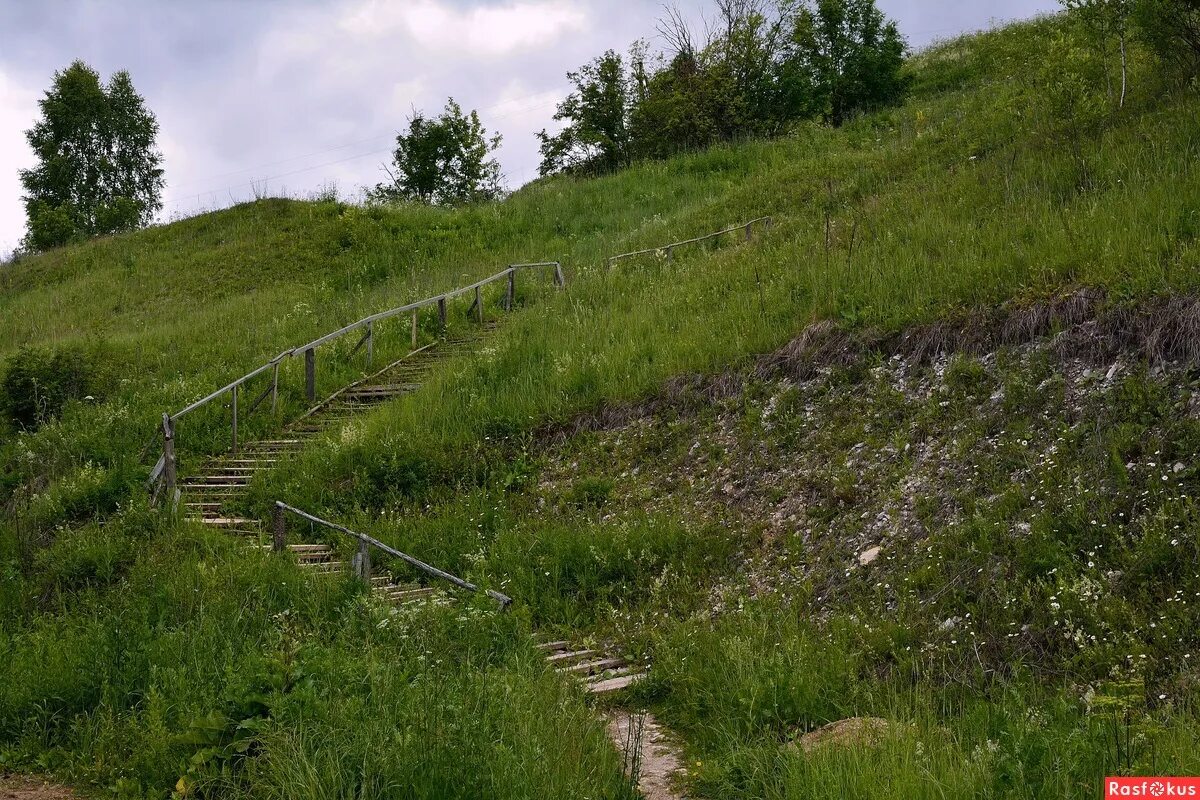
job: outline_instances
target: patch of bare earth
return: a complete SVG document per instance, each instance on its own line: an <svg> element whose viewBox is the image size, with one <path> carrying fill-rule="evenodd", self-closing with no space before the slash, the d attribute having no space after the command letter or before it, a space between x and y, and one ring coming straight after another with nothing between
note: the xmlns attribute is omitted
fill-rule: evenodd
<svg viewBox="0 0 1200 800"><path fill-rule="evenodd" d="M622 755L626 773L631 779L636 775L637 788L645 800L686 800L686 796L674 787L686 772L680 750L669 738L653 716L647 713L634 713L616 708L609 716L607 728L608 734Z"/></svg>
<svg viewBox="0 0 1200 800"><path fill-rule="evenodd" d="M0 777L0 800L78 800L79 796L67 787L54 784L38 778L27 776L8 775Z"/></svg>

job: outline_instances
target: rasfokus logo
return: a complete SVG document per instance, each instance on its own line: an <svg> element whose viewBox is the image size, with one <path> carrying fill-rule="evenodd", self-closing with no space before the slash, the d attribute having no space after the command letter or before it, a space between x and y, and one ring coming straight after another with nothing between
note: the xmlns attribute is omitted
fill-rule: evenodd
<svg viewBox="0 0 1200 800"><path fill-rule="evenodd" d="M1194 777L1108 777L1104 779L1105 791L1105 800L1117 798L1200 798L1200 778Z"/></svg>

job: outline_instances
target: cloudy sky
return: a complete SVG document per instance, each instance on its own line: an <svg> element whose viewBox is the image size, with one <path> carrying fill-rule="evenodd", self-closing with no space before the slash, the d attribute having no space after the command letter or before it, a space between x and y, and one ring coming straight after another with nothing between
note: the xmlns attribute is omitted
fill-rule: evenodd
<svg viewBox="0 0 1200 800"><path fill-rule="evenodd" d="M167 183L163 216L169 219L247 199L257 185L274 194L304 195L332 182L346 196L380 180L392 138L414 108L439 111L448 95L481 113L485 125L505 136L500 156L509 187L536 177L537 151L533 133L549 125L555 104L567 91L564 73L609 48L623 49L640 36L654 41L655 20L662 14L662 0L324 0L192 0L183 3L148 0L0 0L0 256L14 248L23 233L24 221L17 170L33 160L23 135L37 117L37 102L56 70L81 57L106 76L126 68L160 122ZM1056 0L877 0L917 48L935 39L1058 8ZM699 22L710 6L701 0L680 0L684 12Z"/></svg>

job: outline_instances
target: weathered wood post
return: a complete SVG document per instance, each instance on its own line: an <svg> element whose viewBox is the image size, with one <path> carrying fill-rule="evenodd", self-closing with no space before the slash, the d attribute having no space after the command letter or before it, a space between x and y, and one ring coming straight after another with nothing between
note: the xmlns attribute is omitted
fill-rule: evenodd
<svg viewBox="0 0 1200 800"><path fill-rule="evenodd" d="M273 512L272 539L272 548L274 552L283 552L286 548L286 527L285 512L282 507L276 505Z"/></svg>
<svg viewBox="0 0 1200 800"><path fill-rule="evenodd" d="M271 406L273 414L277 412L278 402L278 380L280 363L276 362L273 367L273 371L271 395Z"/></svg>
<svg viewBox="0 0 1200 800"><path fill-rule="evenodd" d="M352 566L354 575L368 584L371 579L371 568L369 546L366 540L360 539L358 551L352 559Z"/></svg>
<svg viewBox="0 0 1200 800"><path fill-rule="evenodd" d="M411 349L416 351L418 343L418 310L414 309L412 314L411 329Z"/></svg>
<svg viewBox="0 0 1200 800"><path fill-rule="evenodd" d="M476 286L475 291L475 303L478 316L478 320L481 325L484 323L484 312L481 291L481 287Z"/></svg>
<svg viewBox="0 0 1200 800"><path fill-rule="evenodd" d="M515 280L516 268L510 268L508 275L505 303L504 307L506 311L511 311L513 306L515 291Z"/></svg>
<svg viewBox="0 0 1200 800"><path fill-rule="evenodd" d="M673 260L673 248L669 246L665 248L666 254L666 261L670 264Z"/></svg>
<svg viewBox="0 0 1200 800"><path fill-rule="evenodd" d="M446 297L443 295L437 299L437 304L439 323L441 330L445 332L447 325L447 304Z"/></svg>
<svg viewBox="0 0 1200 800"><path fill-rule="evenodd" d="M305 395L307 400L311 402L316 400L315 349L311 347L305 350L305 370L306 376Z"/></svg>
<svg viewBox="0 0 1200 800"><path fill-rule="evenodd" d="M231 400L232 422L231 426L232 440L231 453L236 455L238 448L238 405L239 385L235 384L231 389Z"/></svg>
<svg viewBox="0 0 1200 800"><path fill-rule="evenodd" d="M175 425L169 414L163 412L162 428L164 443L164 455L163 480L167 501L173 508L174 504L174 495L177 478L177 468L175 448Z"/></svg>
<svg viewBox="0 0 1200 800"><path fill-rule="evenodd" d="M565 285L565 277L560 262L555 262L554 275L554 282L556 286L560 288ZM611 258L609 261L609 267L611 267Z"/></svg>
<svg viewBox="0 0 1200 800"><path fill-rule="evenodd" d="M366 365L369 370L373 357L373 322L367 322L366 347Z"/></svg>
<svg viewBox="0 0 1200 800"><path fill-rule="evenodd" d="M748 244L752 239L752 227L753 223L748 223L745 227L745 240Z"/></svg>

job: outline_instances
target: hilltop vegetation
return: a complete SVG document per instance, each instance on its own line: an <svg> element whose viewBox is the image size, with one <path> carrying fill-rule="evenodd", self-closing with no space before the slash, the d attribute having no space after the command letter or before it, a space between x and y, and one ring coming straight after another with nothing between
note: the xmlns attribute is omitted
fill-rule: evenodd
<svg viewBox="0 0 1200 800"><path fill-rule="evenodd" d="M1121 109L1070 102L1103 84L1053 79L1087 52L1085 34L1055 17L947 42L909 59L909 101L836 128L805 124L779 139L738 142L584 181L563 175L536 182L501 203L456 210L269 201L24 259L1 272L0 339L8 375L44 373L61 397L10 428L2 453L8 513L0 543L0 766L48 769L120 796L222 796L621 797L629 794L599 722L528 647L531 630L616 639L655 664L637 697L677 727L691 758L693 788L706 796L1093 796L1104 772L1195 773L1195 501L1197 425L1188 365L1187 331L1195 331L1200 194L1196 90L1164 82L1145 50L1131 48L1129 92ZM284 350L364 314L478 279L513 261L561 259L568 290L532 280L519 284L519 305L476 356L445 364L419 392L383 407L257 484L249 511L261 516L276 497L331 516L518 599L507 617L472 603L392 617L350 580L320 580L147 508L143 487L158 419ZM806 729L852 713L885 716L905 727L882 748L808 757L780 745ZM769 235L603 267L604 256L707 232L766 213L775 218ZM181 426L183 468L226 443L226 413L217 407ZM321 354L321 388L331 390L363 370L344 346ZM300 378L289 363L280 414L300 409ZM407 329L381 330L380 358L405 350ZM1061 332L1095 344L1083 354L1054 348Z"/></svg>

